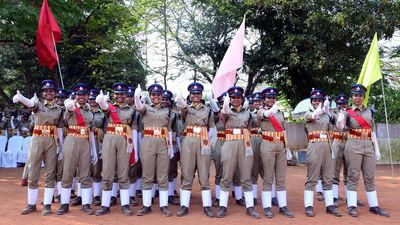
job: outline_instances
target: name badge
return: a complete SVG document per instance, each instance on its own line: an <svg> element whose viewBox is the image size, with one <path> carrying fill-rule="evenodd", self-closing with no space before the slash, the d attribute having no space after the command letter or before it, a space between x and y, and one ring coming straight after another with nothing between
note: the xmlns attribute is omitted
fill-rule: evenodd
<svg viewBox="0 0 400 225"><path fill-rule="evenodd" d="M323 133L321 133L320 136L320 138L324 139L327 138L327 134Z"/></svg>
<svg viewBox="0 0 400 225"><path fill-rule="evenodd" d="M124 132L123 131L123 127L115 127L115 132L120 133Z"/></svg>
<svg viewBox="0 0 400 225"><path fill-rule="evenodd" d="M194 133L200 133L201 132L201 128L199 127L194 127L193 130Z"/></svg>
<svg viewBox="0 0 400 225"><path fill-rule="evenodd" d="M233 129L233 134L236 135L240 135L241 133L241 129Z"/></svg>
<svg viewBox="0 0 400 225"><path fill-rule="evenodd" d="M161 130L155 130L153 131L154 135L161 135Z"/></svg>

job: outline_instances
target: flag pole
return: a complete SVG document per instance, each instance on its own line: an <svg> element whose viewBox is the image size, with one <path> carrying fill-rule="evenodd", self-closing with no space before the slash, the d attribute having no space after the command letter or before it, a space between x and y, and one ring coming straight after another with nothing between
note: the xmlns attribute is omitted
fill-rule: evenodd
<svg viewBox="0 0 400 225"><path fill-rule="evenodd" d="M388 117L387 112L386 99L385 95L383 81L383 77L381 80L381 85L383 97L385 115L386 125L387 137L387 141L389 148L389 156L391 168L392 174L392 178L394 178L394 170L392 158L392 150L390 140L389 128L388 123Z"/></svg>
<svg viewBox="0 0 400 225"><path fill-rule="evenodd" d="M63 88L64 90L64 86L62 74L60 65L59 60L58 54L55 41L53 31L51 33L54 46L55 50L56 57L57 59L58 69L60 77L62 89Z"/></svg>

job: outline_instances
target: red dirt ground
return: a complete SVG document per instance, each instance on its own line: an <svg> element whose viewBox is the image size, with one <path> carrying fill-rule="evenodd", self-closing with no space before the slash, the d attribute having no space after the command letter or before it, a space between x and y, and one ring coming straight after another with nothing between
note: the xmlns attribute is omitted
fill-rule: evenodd
<svg viewBox="0 0 400 225"><path fill-rule="evenodd" d="M273 211L276 218L270 219L263 217L259 220L252 219L245 214L245 209L234 204L234 199L230 198L228 210L228 214L225 218L221 219L214 218L210 219L203 215L201 204L201 199L198 183L195 183L192 196L189 215L183 218L179 218L175 216L168 218L161 216L158 205L158 199L152 207L153 211L150 215L142 217L133 216L127 217L122 215L119 206L113 207L108 215L99 217L85 215L80 209L80 207L71 207L71 211L67 214L62 216L58 216L54 214L46 217L41 216L40 212L42 207L38 204L38 212L28 215L20 215L20 211L26 204L26 187L20 187L20 179L23 168L13 169L0 168L0 224L107 224L171 224L178 225L203 224L212 223L213 225L224 224L255 224L278 223L281 225L288 224L366 224L400 224L400 166L395 167L395 177L391 177L391 170L389 166L378 166L376 172L376 177L378 196L380 206L391 213L391 218L386 218L374 215L368 212L368 207L359 207L359 218L353 218L347 215L345 201L340 201L339 210L345 215L340 218L325 214L324 203L315 200L314 205L317 215L313 218L309 218L304 215L303 196L306 168L303 164L295 167L288 167L287 192L288 190L288 207L295 212L295 219L290 219L278 214L278 209L274 206ZM359 193L359 197L367 206L367 202L364 190L364 187L361 183ZM40 182L39 203L42 198L43 192L43 178ZM59 208L59 203L52 204L52 211L55 212ZM340 187L340 196L345 197L343 184ZM262 208L260 203L255 207L261 215ZM173 212L176 213L178 207L170 206ZM134 213L142 206L133 207ZM261 189L261 179L259 182L259 192ZM259 203L261 197L259 193ZM140 203L142 199L138 199Z"/></svg>

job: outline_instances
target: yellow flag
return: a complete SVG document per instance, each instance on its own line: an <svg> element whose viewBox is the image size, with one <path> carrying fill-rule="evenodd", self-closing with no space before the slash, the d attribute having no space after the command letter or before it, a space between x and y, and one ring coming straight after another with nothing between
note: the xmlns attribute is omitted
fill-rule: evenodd
<svg viewBox="0 0 400 225"><path fill-rule="evenodd" d="M370 89L373 83L380 79L382 79L382 75L380 65L380 61L378 45L378 40L376 32L367 55L366 57L357 83L361 84L367 88L367 92L366 92L364 101L363 102L363 106L367 106Z"/></svg>

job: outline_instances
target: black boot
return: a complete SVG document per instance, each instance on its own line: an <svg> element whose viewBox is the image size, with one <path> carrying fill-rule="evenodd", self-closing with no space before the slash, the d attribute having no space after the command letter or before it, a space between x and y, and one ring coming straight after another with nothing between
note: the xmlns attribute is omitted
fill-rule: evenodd
<svg viewBox="0 0 400 225"><path fill-rule="evenodd" d="M257 198L253 198L254 206L257 205Z"/></svg>
<svg viewBox="0 0 400 225"><path fill-rule="evenodd" d="M36 206L37 205L30 205L28 204L25 208L21 210L21 215L26 215L37 211Z"/></svg>
<svg viewBox="0 0 400 225"><path fill-rule="evenodd" d="M248 207L246 210L247 214L251 217L255 219L259 219L261 218L258 212L257 213L254 207Z"/></svg>
<svg viewBox="0 0 400 225"><path fill-rule="evenodd" d="M266 207L268 208L264 208L264 215L268 218L273 218L274 216L272 212L271 207Z"/></svg>
<svg viewBox="0 0 400 225"><path fill-rule="evenodd" d="M279 210L279 213L289 218L294 218L294 213L291 211L285 206L283 208L282 206Z"/></svg>
<svg viewBox="0 0 400 225"><path fill-rule="evenodd" d="M110 202L110 206L115 206L117 203L117 197L112 196Z"/></svg>
<svg viewBox="0 0 400 225"><path fill-rule="evenodd" d="M56 215L62 215L68 212L69 212L69 204L62 204L60 208L56 211Z"/></svg>
<svg viewBox="0 0 400 225"><path fill-rule="evenodd" d="M216 200L212 203L213 207L219 207L219 199L217 198L214 199Z"/></svg>
<svg viewBox="0 0 400 225"><path fill-rule="evenodd" d="M314 211L313 206L309 206L305 208L305 212L307 217L314 217L315 215Z"/></svg>
<svg viewBox="0 0 400 225"><path fill-rule="evenodd" d="M276 206L279 207L279 205L278 201L276 197L275 197L271 198L271 200L272 206Z"/></svg>
<svg viewBox="0 0 400 225"><path fill-rule="evenodd" d="M138 210L136 215L139 216L143 216L147 214L151 213L151 207L149 207L143 206L143 208L139 210Z"/></svg>
<svg viewBox="0 0 400 225"><path fill-rule="evenodd" d="M236 200L236 204L244 207L246 206L245 201L242 199L238 199L240 200Z"/></svg>
<svg viewBox="0 0 400 225"><path fill-rule="evenodd" d="M225 216L227 212L227 208L223 206L220 206L217 213L216 212L216 216L217 218L221 218L225 217Z"/></svg>
<svg viewBox="0 0 400 225"><path fill-rule="evenodd" d="M93 215L95 213L93 209L91 209L90 204L84 204L86 205L82 205L82 211L84 211L86 215Z"/></svg>
<svg viewBox="0 0 400 225"><path fill-rule="evenodd" d="M138 206L138 202L137 204L135 197L130 197L130 205L134 206Z"/></svg>
<svg viewBox="0 0 400 225"><path fill-rule="evenodd" d="M352 207L348 207L348 214L353 217L358 217L358 214L357 207L351 206Z"/></svg>
<svg viewBox="0 0 400 225"><path fill-rule="evenodd" d="M97 216L100 216L105 215L110 212L110 207L102 206L100 209L95 212L96 217Z"/></svg>
<svg viewBox="0 0 400 225"><path fill-rule="evenodd" d="M82 204L82 198L79 196L77 197L71 201L71 206L77 206Z"/></svg>
<svg viewBox="0 0 400 225"><path fill-rule="evenodd" d="M51 206L49 203L48 205L44 205L43 207L42 214L44 216L50 215L51 213Z"/></svg>
<svg viewBox="0 0 400 225"><path fill-rule="evenodd" d="M164 215L166 217L170 217L172 216L172 212L171 211L168 207L169 206L164 206L160 208L160 210L163 216Z"/></svg>
<svg viewBox="0 0 400 225"><path fill-rule="evenodd" d="M369 210L371 212L378 215L386 217L390 217L390 214L382 209L378 206L374 206L376 207L370 207Z"/></svg>
<svg viewBox="0 0 400 225"><path fill-rule="evenodd" d="M203 210L205 214L207 217L211 218L215 217L215 215L212 210L211 207L207 206L208 207L204 207Z"/></svg>
<svg viewBox="0 0 400 225"><path fill-rule="evenodd" d="M176 200L174 196L168 196L168 203L175 206L179 206L179 202L180 201Z"/></svg>
<svg viewBox="0 0 400 225"><path fill-rule="evenodd" d="M182 217L187 215L189 210L188 207L184 206L182 206L178 209L177 213L177 217Z"/></svg>
<svg viewBox="0 0 400 225"><path fill-rule="evenodd" d="M93 199L93 205L96 206L100 206L101 204L101 200L100 196L95 196Z"/></svg>
<svg viewBox="0 0 400 225"><path fill-rule="evenodd" d="M130 205L123 205L121 208L123 214L127 216L131 216L132 214L132 212L129 206Z"/></svg>
<svg viewBox="0 0 400 225"><path fill-rule="evenodd" d="M326 208L326 212L327 214L331 214L337 217L341 217L342 216L339 210L332 205L331 205L327 207Z"/></svg>

